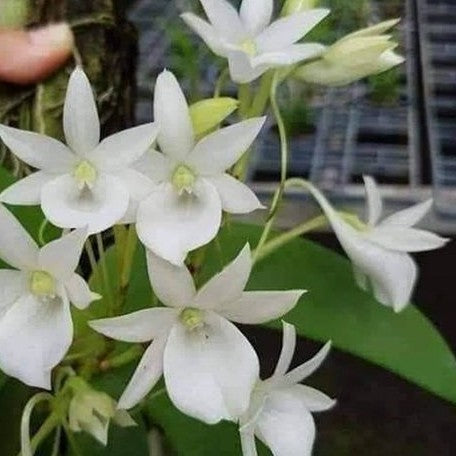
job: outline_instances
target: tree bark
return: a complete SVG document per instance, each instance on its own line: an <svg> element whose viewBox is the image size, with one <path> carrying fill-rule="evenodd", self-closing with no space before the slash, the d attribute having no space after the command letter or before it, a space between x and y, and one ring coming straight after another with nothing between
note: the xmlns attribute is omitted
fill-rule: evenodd
<svg viewBox="0 0 456 456"><path fill-rule="evenodd" d="M38 132L63 140L62 119L63 106L68 79L75 64L81 63L95 90L101 121L103 137L132 124L134 120L135 90L135 77L137 46L137 37L134 28L127 22L121 0L33 0L30 15L29 25L35 25L63 21L68 22L73 30L76 42L74 56L65 67L46 80L34 86L18 87L10 84L0 83L0 123Z"/></svg>

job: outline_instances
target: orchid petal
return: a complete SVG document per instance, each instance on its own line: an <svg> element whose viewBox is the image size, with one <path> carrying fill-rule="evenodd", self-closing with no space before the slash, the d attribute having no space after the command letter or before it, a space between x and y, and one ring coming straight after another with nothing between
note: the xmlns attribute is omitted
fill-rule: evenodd
<svg viewBox="0 0 456 456"><path fill-rule="evenodd" d="M366 233L366 238L382 247L399 252L417 252L433 250L443 246L449 241L431 232L412 228L406 228L399 226L391 226L383 226L373 229Z"/></svg>
<svg viewBox="0 0 456 456"><path fill-rule="evenodd" d="M71 278L78 265L81 256L85 241L87 240L88 234L87 228L80 228L58 239L51 242L43 247L39 253L39 264L41 268L60 280L64 282Z"/></svg>
<svg viewBox="0 0 456 456"><path fill-rule="evenodd" d="M14 216L4 207L0 204L0 224L1 228L0 237L0 258L8 264L13 267L20 270L32 270L36 268L38 261L38 254L39 250L37 244Z"/></svg>
<svg viewBox="0 0 456 456"><path fill-rule="evenodd" d="M243 456L258 456L258 454L256 448L255 437L254 433L250 430L246 430L248 431L240 431L240 433L242 453Z"/></svg>
<svg viewBox="0 0 456 456"><path fill-rule="evenodd" d="M213 53L222 57L226 57L227 53L227 47L222 38L218 34L212 25L207 22L194 14L190 13L185 13L180 16L188 26L198 35L199 35Z"/></svg>
<svg viewBox="0 0 456 456"><path fill-rule="evenodd" d="M0 366L7 375L17 378L28 385L47 389L51 388L51 369L60 362L70 347L73 335L73 327L68 302L65 296L60 297L47 301L40 300L29 294L21 297L3 316L0 321Z"/></svg>
<svg viewBox="0 0 456 456"><path fill-rule="evenodd" d="M239 43L247 38L247 32L235 8L226 0L200 0L206 14L210 22L219 35L231 43Z"/></svg>
<svg viewBox="0 0 456 456"><path fill-rule="evenodd" d="M237 257L220 272L210 279L198 292L192 305L199 308L219 310L225 304L230 304L240 298L249 278L252 267L252 259L250 247L247 243Z"/></svg>
<svg viewBox="0 0 456 456"><path fill-rule="evenodd" d="M320 391L306 385L297 384L283 391L290 395L293 399L293 400L301 402L310 412L320 412L328 410L334 407L336 403L336 401Z"/></svg>
<svg viewBox="0 0 456 456"><path fill-rule="evenodd" d="M89 226L89 234L98 233L112 226L124 216L127 210L129 202L129 195L127 190L120 180L111 175L101 174L97 179L93 188L80 190L72 176L68 175L62 175L44 186L42 192L42 209L48 220L62 228L76 228Z"/></svg>
<svg viewBox="0 0 456 456"><path fill-rule="evenodd" d="M27 291L27 275L20 271L0 269L0 318L10 307L16 301Z"/></svg>
<svg viewBox="0 0 456 456"><path fill-rule="evenodd" d="M65 288L67 292L69 300L74 306L81 310L86 309L93 301L101 298L102 297L91 291L87 283L82 277L75 273L65 283Z"/></svg>
<svg viewBox="0 0 456 456"><path fill-rule="evenodd" d="M150 282L156 296L167 306L180 308L188 306L193 300L196 294L196 290L192 276L186 266L176 266L156 255L152 251L147 251L147 263Z"/></svg>
<svg viewBox="0 0 456 456"><path fill-rule="evenodd" d="M329 14L329 10L325 9L313 9L287 16L277 20L264 30L255 40L258 47L261 52L265 52L278 51L286 47L295 43L303 37Z"/></svg>
<svg viewBox="0 0 456 456"><path fill-rule="evenodd" d="M42 171L38 171L16 182L4 190L0 195L0 201L4 203L15 205L39 205L41 201L41 191L44 185L54 179L56 175L47 173Z"/></svg>
<svg viewBox="0 0 456 456"><path fill-rule="evenodd" d="M69 80L67 92L64 107L63 119L65 136L67 143L72 150L80 156L85 156L95 149L99 142L100 138L100 124L93 92L89 81L83 70L78 66L73 72Z"/></svg>
<svg viewBox="0 0 456 456"><path fill-rule="evenodd" d="M258 135L265 122L265 117L249 119L221 129L203 138L190 153L186 161L188 165L196 169L199 174L210 176L220 174L233 165L250 146Z"/></svg>
<svg viewBox="0 0 456 456"><path fill-rule="evenodd" d="M287 291L256 291L244 292L238 300L228 303L217 311L231 321L243 324L262 324L276 319L284 315L294 308L300 298L305 291L301 290L291 290Z"/></svg>
<svg viewBox="0 0 456 456"><path fill-rule="evenodd" d="M186 414L209 424L214 424L223 419L235 420L245 412L248 406L250 394L259 374L259 365L256 353L247 340L233 324L215 314L207 313L205 320L205 324L201 331L188 331L183 324L176 324L171 331L164 355L164 375L168 393L175 406Z"/></svg>
<svg viewBox="0 0 456 456"><path fill-rule="evenodd" d="M94 330L110 338L127 342L147 342L153 339L162 337L167 334L173 324L176 320L177 314L175 310L164 308L151 308L142 310L118 317L92 320L89 324Z"/></svg>
<svg viewBox="0 0 456 456"><path fill-rule="evenodd" d="M155 142L158 132L155 123L148 123L116 133L103 140L89 156L91 160L99 169L110 172L123 170L141 158L145 153Z"/></svg>
<svg viewBox="0 0 456 456"><path fill-rule="evenodd" d="M432 207L433 203L433 199L429 199L425 201L412 206L408 208L394 213L382 220L379 226L401 226L407 228L413 226L423 219L425 215L429 212Z"/></svg>
<svg viewBox="0 0 456 456"><path fill-rule="evenodd" d="M155 183L160 183L170 180L173 166L172 160L162 153L152 149L149 149L134 165L134 169L144 174L148 177Z"/></svg>
<svg viewBox="0 0 456 456"><path fill-rule="evenodd" d="M296 329L293 325L283 322L282 345L281 353L272 378L279 378L284 376L288 370L291 364L294 355L296 344Z"/></svg>
<svg viewBox="0 0 456 456"><path fill-rule="evenodd" d="M154 115L159 131L157 139L162 152L174 160L183 161L194 146L194 133L188 106L185 96L175 76L170 71L164 71L158 77L156 82L154 100Z"/></svg>
<svg viewBox="0 0 456 456"><path fill-rule="evenodd" d="M305 60L315 58L321 55L325 51L325 46L317 43L306 43L304 44L294 44L280 50L270 52L266 52L252 58L251 61L253 68L267 65L272 67L279 66L285 66L292 65Z"/></svg>
<svg viewBox="0 0 456 456"><path fill-rule="evenodd" d="M225 173L222 175L208 178L208 181L214 185L220 196L222 203L222 207L225 212L236 214L246 214L258 209L264 209L264 207L250 188L242 182Z"/></svg>
<svg viewBox="0 0 456 456"><path fill-rule="evenodd" d="M221 203L220 198L214 186L202 180L196 184L193 193L179 195L170 184L161 184L160 188L152 192L146 200L141 203L138 210L137 223L138 236L145 245L156 254L176 265L182 265L188 252L206 244L216 236L221 223Z"/></svg>
<svg viewBox="0 0 456 456"><path fill-rule="evenodd" d="M313 446L315 438L315 424L311 413L303 407L296 407L291 410L284 410L280 403L269 396L263 411L258 419L257 426L257 435L271 450L274 456L311 456Z"/></svg>
<svg viewBox="0 0 456 456"><path fill-rule="evenodd" d="M273 10L273 0L243 0L240 9L240 17L248 31L254 36L261 32L268 26L271 21Z"/></svg>
<svg viewBox="0 0 456 456"><path fill-rule="evenodd" d="M140 402L153 388L163 374L163 354L166 341L166 337L156 338L147 349L121 397L118 403L118 408L123 409L130 409Z"/></svg>
<svg viewBox="0 0 456 456"><path fill-rule="evenodd" d="M50 137L39 134L29 131L20 130L15 128L0 125L0 137L12 152L21 160L34 168L41 169L50 173L68 172L76 163L76 156L62 143Z"/></svg>
<svg viewBox="0 0 456 456"><path fill-rule="evenodd" d="M328 355L331 348L331 342L327 342L319 352L312 358L308 361L295 368L286 374L283 379L283 384L289 386L300 382L308 377L318 369L324 361Z"/></svg>
<svg viewBox="0 0 456 456"><path fill-rule="evenodd" d="M366 192L367 197L368 223L371 226L375 226L379 220L382 214L383 210L383 205L381 195L378 187L375 181L372 177L368 176L363 176Z"/></svg>
<svg viewBox="0 0 456 456"><path fill-rule="evenodd" d="M271 65L267 64L253 66L251 57L246 52L239 50L231 50L228 54L228 60L230 76L233 81L239 84L246 84L255 80L271 68Z"/></svg>

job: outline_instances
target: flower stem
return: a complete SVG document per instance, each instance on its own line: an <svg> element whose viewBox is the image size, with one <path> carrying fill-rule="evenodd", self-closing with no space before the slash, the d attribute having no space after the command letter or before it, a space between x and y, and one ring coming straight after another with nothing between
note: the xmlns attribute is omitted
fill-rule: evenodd
<svg viewBox="0 0 456 456"><path fill-rule="evenodd" d="M100 291L101 291L101 280L99 272L99 268L98 268L96 259L92 244L89 238L86 242L85 244L85 248L90 265L91 269L91 272L95 279L95 288Z"/></svg>
<svg viewBox="0 0 456 456"><path fill-rule="evenodd" d="M226 68L221 71L221 72L216 82L214 90L214 98L216 98L220 97L223 89L223 87L228 79L229 75L229 70L230 69Z"/></svg>
<svg viewBox="0 0 456 456"><path fill-rule="evenodd" d="M52 401L53 397L51 394L43 392L35 395L29 400L24 409L21 421L21 451L18 456L32 456L39 445L59 423L59 418L54 412L48 417L35 435L31 441L30 438L30 421L33 411L37 404L44 401Z"/></svg>
<svg viewBox="0 0 456 456"><path fill-rule="evenodd" d="M134 225L130 225L127 236L124 252L123 262L122 266L120 283L122 288L126 288L128 286L130 279L133 261L136 250L138 240L135 227Z"/></svg>
<svg viewBox="0 0 456 456"><path fill-rule="evenodd" d="M143 355L144 351L143 347L139 345L135 345L127 350L120 354L104 360L100 364L100 369L104 371L123 366L139 358Z"/></svg>
<svg viewBox="0 0 456 456"><path fill-rule="evenodd" d="M271 254L292 240L306 233L316 229L321 228L327 225L327 221L326 216L320 215L304 223L299 225L292 229L277 236L270 241L264 244L259 251L255 250L253 254L254 261L258 262Z"/></svg>
<svg viewBox="0 0 456 456"><path fill-rule="evenodd" d="M289 152L286 128L277 101L277 90L279 83L279 73L275 71L270 88L270 101L279 131L281 150L281 163L280 184L274 195L269 213L268 219L266 223L255 252L254 258L255 262L260 255L263 247L267 240L274 223L277 212L284 193L287 182L288 156Z"/></svg>
<svg viewBox="0 0 456 456"><path fill-rule="evenodd" d="M114 304L113 299L111 286L106 258L103 241L101 233L97 233L96 236L97 247L99 255L99 259L102 273L104 288L109 308L109 314L112 315L114 311L113 304Z"/></svg>

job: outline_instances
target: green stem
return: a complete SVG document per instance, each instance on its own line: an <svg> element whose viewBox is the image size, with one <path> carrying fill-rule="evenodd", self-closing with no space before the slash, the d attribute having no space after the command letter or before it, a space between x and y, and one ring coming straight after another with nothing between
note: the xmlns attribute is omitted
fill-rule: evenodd
<svg viewBox="0 0 456 456"><path fill-rule="evenodd" d="M96 259L92 244L89 238L86 242L85 245L85 250L87 254L89 261L91 269L91 272L94 277L96 283L95 284L95 289L99 290L101 293L101 280L99 270Z"/></svg>
<svg viewBox="0 0 456 456"><path fill-rule="evenodd" d="M102 274L105 292L109 307L109 314L113 316L114 309L112 292L107 263L104 247L103 241L101 233L97 233L95 237L96 237L97 246Z"/></svg>
<svg viewBox="0 0 456 456"><path fill-rule="evenodd" d="M242 119L247 119L249 111L251 104L251 99L252 95L251 92L251 88L249 84L239 84L238 94L239 108L239 113Z"/></svg>
<svg viewBox="0 0 456 456"><path fill-rule="evenodd" d="M143 346L135 345L122 353L102 361L100 365L101 370L107 370L120 367L130 363L135 360L139 358L143 355L144 351Z"/></svg>
<svg viewBox="0 0 456 456"><path fill-rule="evenodd" d="M263 115L267 109L270 95L271 86L273 82L274 76L274 71L269 71L263 75L260 81L260 85L257 93L251 105L249 112L249 117L255 117Z"/></svg>
<svg viewBox="0 0 456 456"><path fill-rule="evenodd" d="M222 70L216 82L214 90L214 98L219 98L221 95L223 88L223 87L228 79L229 75L229 68L224 68L226 69Z"/></svg>
<svg viewBox="0 0 456 456"><path fill-rule="evenodd" d="M128 231L124 253L124 257L121 274L121 288L125 288L128 286L130 279L133 262L134 257L138 241L136 230L134 225L130 225Z"/></svg>
<svg viewBox="0 0 456 456"><path fill-rule="evenodd" d="M21 449L20 456L32 456L39 445L59 423L59 420L57 415L53 413L48 417L35 435L31 441L30 438L30 421L33 411L37 404L44 401L51 401L54 399L51 394L43 392L35 395L30 399L24 408L21 421Z"/></svg>
<svg viewBox="0 0 456 456"><path fill-rule="evenodd" d="M321 228L327 225L327 221L326 216L321 215L299 225L292 229L277 236L270 241L264 244L259 251L255 250L253 255L255 263L260 261L294 239L306 233L316 229Z"/></svg>
<svg viewBox="0 0 456 456"><path fill-rule="evenodd" d="M272 201L267 222L266 223L254 254L254 260L256 261L261 254L262 249L268 238L272 229L280 203L282 200L284 191L287 184L288 154L289 154L286 128L277 101L277 90L279 83L279 73L275 71L270 89L270 100L274 115L278 126L281 146L281 164L280 183L279 187L275 193Z"/></svg>
<svg viewBox="0 0 456 456"><path fill-rule="evenodd" d="M64 422L63 425L64 430L68 440L73 456L83 456L79 448L78 447L77 443L71 430L66 422Z"/></svg>

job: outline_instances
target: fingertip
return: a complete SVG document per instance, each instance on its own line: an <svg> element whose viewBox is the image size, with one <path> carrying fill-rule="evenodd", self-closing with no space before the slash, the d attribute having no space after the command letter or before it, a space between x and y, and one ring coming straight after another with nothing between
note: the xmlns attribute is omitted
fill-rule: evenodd
<svg viewBox="0 0 456 456"><path fill-rule="evenodd" d="M29 84L37 82L47 77L64 64L71 55L74 44L73 34L67 23L60 23L27 31L19 30L0 30L0 80L20 84Z"/></svg>

